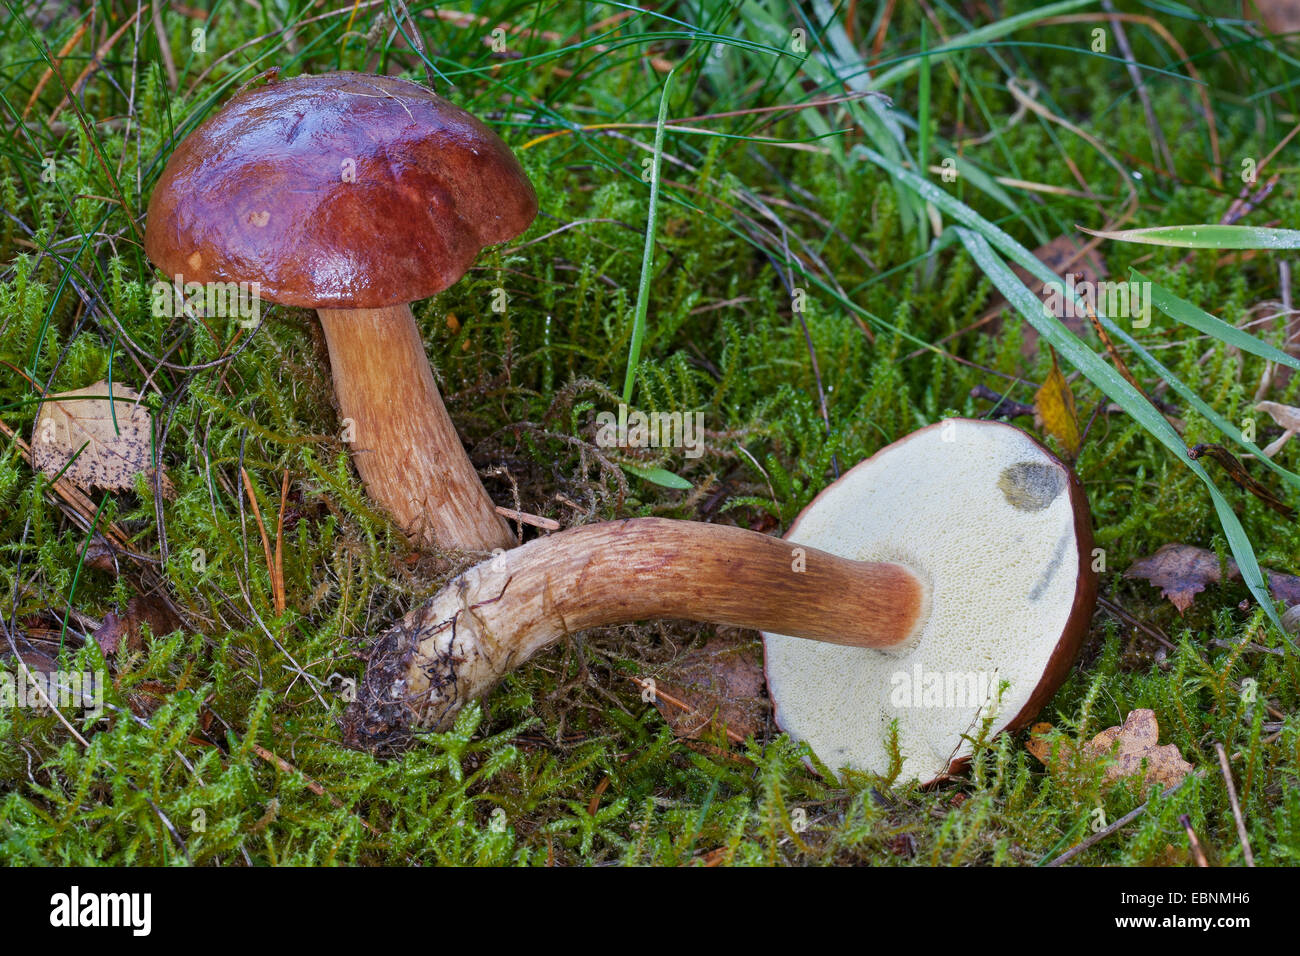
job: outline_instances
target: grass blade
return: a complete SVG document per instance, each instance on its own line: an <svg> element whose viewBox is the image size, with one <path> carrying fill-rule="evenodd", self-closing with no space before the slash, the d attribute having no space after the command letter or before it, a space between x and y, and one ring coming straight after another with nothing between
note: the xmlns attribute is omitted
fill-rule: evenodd
<svg viewBox="0 0 1300 956"><path fill-rule="evenodd" d="M1281 631L1281 625L1248 536L1231 506L1200 463L1188 457L1186 445L1168 422L1126 379L1047 311L1041 300L1010 270L979 233L969 228L957 227L957 234L976 262L1002 294L1039 333L1104 393L1118 404L1200 478L1208 490L1233 555L1241 569L1243 581ZM1284 638L1294 651L1295 646L1283 631Z"/></svg>
<svg viewBox="0 0 1300 956"><path fill-rule="evenodd" d="M1179 248L1237 250L1255 249L1272 250L1300 248L1300 230L1282 229L1240 225L1195 224L1142 228L1114 231L1091 230L1081 226L1076 227L1090 235L1110 240Z"/></svg>
<svg viewBox="0 0 1300 956"><path fill-rule="evenodd" d="M969 49L977 49L982 45L1001 38L1021 28L1090 4L1093 0L1065 0L1002 19L980 28L972 30L936 47L925 55L925 59L938 62L953 52ZM919 66L920 58L913 58L895 66L876 77L869 84L870 89L881 90L911 75Z"/></svg>
<svg viewBox="0 0 1300 956"><path fill-rule="evenodd" d="M657 208L665 126L669 95L676 68L666 75L661 94L654 139L651 172L649 206L641 272L634 315L634 322L623 391L623 400L627 405L631 403L644 335L651 281L653 276L654 248L657 219Z"/></svg>
<svg viewBox="0 0 1300 956"><path fill-rule="evenodd" d="M1179 322L1238 349L1293 369L1300 370L1300 360L1201 309L1171 293L1133 269L1131 274L1135 280L1150 284L1152 304L1162 312Z"/></svg>
<svg viewBox="0 0 1300 956"><path fill-rule="evenodd" d="M661 467L645 467L624 462L620 465L624 470L634 475L659 486L676 490L690 490L693 486L689 481Z"/></svg>

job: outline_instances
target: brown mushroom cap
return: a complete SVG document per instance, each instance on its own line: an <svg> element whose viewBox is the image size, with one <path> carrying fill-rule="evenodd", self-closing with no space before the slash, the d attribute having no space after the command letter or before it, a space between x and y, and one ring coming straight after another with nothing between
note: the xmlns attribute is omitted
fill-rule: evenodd
<svg viewBox="0 0 1300 956"><path fill-rule="evenodd" d="M146 252L161 269L188 282L259 282L262 300L311 308L366 309L412 302L432 295L458 281L484 246L505 241L526 229L539 208L533 187L510 149L476 118L416 83L390 77L341 72L273 80L241 91L175 149L156 187L147 213Z"/></svg>

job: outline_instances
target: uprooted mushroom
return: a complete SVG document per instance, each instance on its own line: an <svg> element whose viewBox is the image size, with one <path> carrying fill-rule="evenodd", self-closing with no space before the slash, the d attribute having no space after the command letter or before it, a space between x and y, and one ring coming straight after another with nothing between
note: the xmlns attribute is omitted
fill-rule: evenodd
<svg viewBox="0 0 1300 956"><path fill-rule="evenodd" d="M420 729L445 729L462 707L554 639L587 628L659 617L741 626L764 631L769 688L780 727L811 746L826 763L881 773L888 771L895 735L906 779L931 780L956 768L969 754L972 737L1022 727L1064 680L1088 628L1096 594L1087 503L1076 476L1031 438L1011 425L951 419L918 431L851 469L807 506L783 540L733 527L651 518L592 524L542 538L471 568L375 641L359 697L344 717L345 738L376 750L399 746ZM899 682L950 674L983 679L983 690L957 701L899 692Z"/></svg>
<svg viewBox="0 0 1300 956"><path fill-rule="evenodd" d="M482 249L522 233L538 212L534 189L508 147L478 120L418 84L394 78L345 72L277 79L245 88L180 144L167 163L150 202L145 240L149 257L179 283L257 283L262 300L318 310L328 348L336 396L353 441L354 461L369 493L419 544L478 550L512 547L515 538L485 492L444 407L410 305L458 282Z"/></svg>

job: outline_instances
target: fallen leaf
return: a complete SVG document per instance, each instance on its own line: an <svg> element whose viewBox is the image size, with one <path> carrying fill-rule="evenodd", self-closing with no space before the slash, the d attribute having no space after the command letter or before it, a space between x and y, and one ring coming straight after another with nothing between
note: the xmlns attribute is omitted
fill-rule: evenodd
<svg viewBox="0 0 1300 956"><path fill-rule="evenodd" d="M1080 748L1064 736L1051 737L1055 728L1049 723L1037 723L1031 729L1025 748L1055 775L1066 780L1076 780L1080 785L1089 778L1088 761L1114 756L1115 760L1104 767L1102 785L1109 785L1141 773L1143 760L1147 761L1143 784L1159 783L1166 788L1179 782L1193 768L1182 757L1175 745L1158 746L1158 725L1153 711L1149 709L1133 709L1123 725L1106 728Z"/></svg>
<svg viewBox="0 0 1300 956"><path fill-rule="evenodd" d="M58 678L54 676L60 668L54 657L35 649L19 647L16 661L13 649L8 646L8 642L0 642L0 659L15 681L24 681L24 697L28 702L42 701L55 701L58 695ZM26 667L26 671L19 665L18 660ZM33 688L39 687L40 692Z"/></svg>
<svg viewBox="0 0 1300 956"><path fill-rule="evenodd" d="M1093 784L1095 756L1082 748L1068 735L1057 731L1051 723L1039 723L1032 726L1025 747L1049 771L1063 790L1080 793L1087 792L1094 788Z"/></svg>
<svg viewBox="0 0 1300 956"><path fill-rule="evenodd" d="M1300 408L1269 401L1263 401L1256 404L1256 410L1264 411L1272 417L1275 423L1284 429L1283 435L1261 450L1264 456L1271 458L1281 449L1300 428Z"/></svg>
<svg viewBox="0 0 1300 956"><path fill-rule="evenodd" d="M1270 591L1275 598L1283 601L1292 606L1300 605L1300 577L1263 568L1268 586Z"/></svg>
<svg viewBox="0 0 1300 956"><path fill-rule="evenodd" d="M1104 260L1095 249L1084 255L1079 255L1082 245L1075 236L1062 235L1034 250L1034 255L1055 274L1063 277L1068 273L1076 276L1076 283L1086 282L1095 283L1109 275ZM1011 269L1022 281L1046 303L1050 292L1041 280L1018 265ZM1022 330L1022 355L1032 359L1039 347L1039 335L1033 327L1025 323ZM1062 322L1077 335L1084 336L1086 329L1086 319L1081 315L1062 316ZM1006 300L999 296L995 305L999 308L1006 306Z"/></svg>
<svg viewBox="0 0 1300 956"><path fill-rule="evenodd" d="M717 636L698 649L689 650L654 677L654 703L677 736L694 740L710 730L738 740L760 733L764 726L768 708L760 645L757 640L738 640Z"/></svg>
<svg viewBox="0 0 1300 956"><path fill-rule="evenodd" d="M1158 745L1159 728L1154 711L1140 707L1131 711L1122 726L1113 726L1097 734L1084 748L1099 756L1114 756L1114 761L1105 768L1104 782L1112 782L1141 775L1144 788L1156 783L1167 789L1181 782L1192 770L1192 766L1184 758L1174 744Z"/></svg>
<svg viewBox="0 0 1300 956"><path fill-rule="evenodd" d="M1077 458L1082 441L1079 429L1077 413L1072 392L1059 367L1054 349L1050 349L1052 361L1052 368L1047 379L1035 394L1035 420L1038 427L1046 431L1058 440L1071 460Z"/></svg>
<svg viewBox="0 0 1300 956"><path fill-rule="evenodd" d="M47 674L58 669L58 666L54 658L40 651L32 649L20 649L17 656L29 669L34 674ZM0 645L0 660L12 661L14 656L13 652L8 646Z"/></svg>
<svg viewBox="0 0 1300 956"><path fill-rule="evenodd" d="M32 452L34 468L52 477L60 474L69 481L84 488L97 487L109 490L130 490L137 474L152 476L151 419L148 409L139 402L140 394L123 384L100 381L86 388L51 395L42 404L33 429ZM162 483L165 496L171 497L171 484L164 475Z"/></svg>
<svg viewBox="0 0 1300 956"><path fill-rule="evenodd" d="M122 613L108 612L101 625L91 635L106 657L116 654L124 641L129 652L141 650L143 646L142 626L148 626L151 635L158 637L169 634L181 628L183 623L171 608L158 597L136 595L130 599Z"/></svg>
<svg viewBox="0 0 1300 956"><path fill-rule="evenodd" d="M1221 579L1219 560L1213 552L1190 545L1171 543L1163 546L1154 554L1134 562L1124 573L1125 578L1146 580L1154 586L1160 587L1162 596L1170 600L1181 614L1192 604L1196 595L1211 583L1218 583Z"/></svg>
<svg viewBox="0 0 1300 956"><path fill-rule="evenodd" d="M115 575L119 572L116 557L116 551L108 540L103 535L95 534L86 549L84 556L84 564L89 567L108 572Z"/></svg>
<svg viewBox="0 0 1300 956"><path fill-rule="evenodd" d="M1269 489L1250 475L1238 459L1223 446L1215 443L1200 443L1188 449L1188 457L1196 461L1207 456L1221 465L1235 484L1259 498L1263 503L1288 519L1295 518L1295 511L1283 502Z"/></svg>
<svg viewBox="0 0 1300 956"><path fill-rule="evenodd" d="M1271 33L1281 35L1300 31L1300 0L1250 0L1245 6L1244 12L1263 23Z"/></svg>
<svg viewBox="0 0 1300 956"><path fill-rule="evenodd" d="M1054 742L1048 739L1048 735L1055 729L1051 723L1040 722L1033 725L1029 732L1030 736L1025 745L1030 754L1046 766L1051 766L1062 754L1063 747L1068 747L1068 742L1064 740L1055 743L1055 757L1053 753Z"/></svg>
<svg viewBox="0 0 1300 956"><path fill-rule="evenodd" d="M1177 543L1164 545L1154 553L1133 563L1124 573L1125 578L1146 580L1154 586L1160 587L1162 596L1168 598L1181 614L1191 606L1196 595L1201 592L1210 584L1220 582L1221 576L1218 558L1213 552L1194 546ZM1275 598L1291 605L1300 604L1300 577L1264 568L1264 572L1270 591ZM1235 561L1228 559L1228 579L1239 579L1240 573Z"/></svg>

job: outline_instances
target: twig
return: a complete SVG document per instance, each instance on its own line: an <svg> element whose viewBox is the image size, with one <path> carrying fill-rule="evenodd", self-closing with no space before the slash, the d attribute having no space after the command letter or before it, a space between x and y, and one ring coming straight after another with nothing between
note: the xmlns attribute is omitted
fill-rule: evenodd
<svg viewBox="0 0 1300 956"><path fill-rule="evenodd" d="M1211 154L1211 174L1216 186L1221 186L1223 166L1217 128L1217 124L1209 91L1209 84L1203 81L1192 59L1171 32L1157 18L1133 13L1104 11L1099 13L1087 13L1069 14L1053 17L1040 21L1039 26L1058 25L1073 23L1105 21L1113 25L1122 22L1144 25L1157 35L1174 50L1179 65L1184 66L1197 87L1197 93L1207 120L1206 128ZM1263 169L1263 162L1256 169Z"/></svg>
<svg viewBox="0 0 1300 956"><path fill-rule="evenodd" d="M549 531L560 531L561 525L555 520L498 505L494 506L497 513L509 519L514 520Z"/></svg>
<svg viewBox="0 0 1300 956"><path fill-rule="evenodd" d="M88 748L89 743L76 729L60 711L27 664L18 653L11 636L10 645L14 650L17 662L29 684L35 690L42 701L64 726L69 732L83 747Z"/></svg>
<svg viewBox="0 0 1300 956"><path fill-rule="evenodd" d="M283 472L281 491L281 497L277 523L277 533L272 574L273 595L277 614L282 616L286 609L286 601L284 583L283 558L284 515L288 496L289 484L289 472L287 468Z"/></svg>
<svg viewBox="0 0 1300 956"><path fill-rule="evenodd" d="M263 760L274 765L283 772L298 774L306 786L316 795L325 797L336 809L347 809L343 803L320 784L301 770L284 759L254 743L250 743L250 749ZM353 816L364 827L374 835L381 837L386 835L353 811Z"/></svg>
<svg viewBox="0 0 1300 956"><path fill-rule="evenodd" d="M1236 825L1239 840L1243 850L1246 867L1255 867L1253 855L1230 769L1228 758L1222 743L1216 742L1215 745Z"/></svg>
<svg viewBox="0 0 1300 956"><path fill-rule="evenodd" d="M250 499L252 510L260 533L269 575L274 579L274 560L267 533L261 514L257 498L247 471L241 466L240 471L246 491Z"/></svg>
<svg viewBox="0 0 1300 956"><path fill-rule="evenodd" d="M1025 416L1032 416L1036 413L1034 406L1015 401L993 390L981 383L973 387L969 393L972 398L982 399L994 403L994 407L987 412L986 417L994 417L1008 419Z"/></svg>
<svg viewBox="0 0 1300 956"><path fill-rule="evenodd" d="M1209 864L1207 859L1187 814L1183 814L1179 816L1179 821L1187 834L1191 850L1197 863L1198 867L1208 868Z"/></svg>
<svg viewBox="0 0 1300 956"><path fill-rule="evenodd" d="M1105 828L1097 832L1087 839L1074 846L1046 864L1049 867L1055 867L1063 864L1100 842L1130 823L1142 814L1147 808L1150 801L1147 801ZM1168 789L1161 794L1162 799L1169 797L1179 790L1191 777L1189 776L1178 784Z"/></svg>
<svg viewBox="0 0 1300 956"><path fill-rule="evenodd" d="M50 115L49 120L54 122L66 104L75 106L75 92L87 79L94 70L102 67L104 59L118 40L143 12L143 8L137 8L136 12L99 46L87 64L70 87L66 84L61 74L56 71L54 75L59 80L65 91L65 96L56 106ZM89 125L84 122L84 118L79 117L86 128L86 133L90 135ZM48 58L49 54L47 46L46 51Z"/></svg>
<svg viewBox="0 0 1300 956"><path fill-rule="evenodd" d="M424 66L430 90L435 88L434 70L427 56L424 43L417 24L413 19L409 10L404 0L393 0L393 4L400 16L394 19L404 19L412 30L409 35L402 31L398 23L399 29L412 45L419 56Z"/></svg>
<svg viewBox="0 0 1300 956"><path fill-rule="evenodd" d="M21 115L21 119L26 120L47 84L52 77L56 66L61 66L63 61L82 39L93 17L93 9L91 15L77 29L72 36L60 49L54 61L44 72L34 88Z"/></svg>
<svg viewBox="0 0 1300 956"><path fill-rule="evenodd" d="M1116 15L1112 0L1102 0L1102 8L1111 15L1110 24L1115 33L1117 43L1124 58L1126 67L1142 106L1157 150L1164 163L1166 173L1171 179L1176 176L1173 159L1161 128L1155 114L1149 93L1144 83L1121 20Z"/></svg>
<svg viewBox="0 0 1300 956"><path fill-rule="evenodd" d="M154 0L152 15L152 19L165 71L167 75L169 88L174 92L178 87L178 75L166 30L162 18L161 2Z"/></svg>
<svg viewBox="0 0 1300 956"><path fill-rule="evenodd" d="M653 684L631 675L624 675L644 690L651 688L655 698L660 699L686 712L688 716L704 717L698 709L685 702L678 699L659 688L657 683ZM744 744L744 738L730 728L724 726L724 731L729 740L738 744ZM705 718L705 723L708 724L708 718Z"/></svg>
<svg viewBox="0 0 1300 956"><path fill-rule="evenodd" d="M1295 517L1295 511L1283 502L1269 489L1247 472L1242 464L1224 447L1215 443L1200 443L1188 449L1188 457L1195 460L1207 457L1221 465L1229 477L1236 485L1252 494L1269 507L1289 520Z"/></svg>

